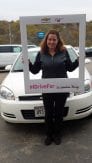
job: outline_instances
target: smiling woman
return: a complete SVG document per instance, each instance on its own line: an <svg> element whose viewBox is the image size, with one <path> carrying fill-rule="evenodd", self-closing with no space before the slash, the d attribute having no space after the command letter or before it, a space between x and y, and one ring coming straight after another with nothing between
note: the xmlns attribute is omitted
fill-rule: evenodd
<svg viewBox="0 0 92 163"><path fill-rule="evenodd" d="M65 46L64 45L63 40L61 40L60 36L58 31L54 29L50 29L52 30L49 30L41 43L41 45L40 52L38 53L36 58L34 64L31 63L31 59L29 62L29 68L32 73L35 74L39 73L40 70L42 70L42 77L43 79L52 78L50 79L57 78L67 78L67 71L73 72L71 71L75 70L78 66L78 61L77 57L73 63L70 58L67 50ZM50 87L45 88L47 87L45 86L49 86L48 84L46 85L41 85L39 86L43 89L45 89L48 91L42 92L43 102L45 110L45 116L46 132L47 138L46 136L45 143L46 145L50 145L52 143L53 137L56 144L59 145L61 142L61 134L63 118L63 112L66 101L66 100L69 95L68 91L66 92L58 92L58 88L54 93L54 91L50 93L49 94L49 90L52 88ZM52 89L54 90L55 85L53 85ZM36 84L36 88L37 90L37 86Z"/></svg>

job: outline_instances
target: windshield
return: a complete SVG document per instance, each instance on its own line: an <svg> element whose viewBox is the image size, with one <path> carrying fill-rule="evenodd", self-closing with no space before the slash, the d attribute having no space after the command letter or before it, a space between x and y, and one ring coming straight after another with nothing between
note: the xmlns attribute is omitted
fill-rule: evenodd
<svg viewBox="0 0 92 163"><path fill-rule="evenodd" d="M67 49L68 53L71 60L73 63L78 57L78 56L75 51L72 47L68 48Z"/></svg>
<svg viewBox="0 0 92 163"><path fill-rule="evenodd" d="M21 54L16 61L12 69L12 71L15 71L13 72L18 71L23 71L23 67L22 58L22 54ZM78 57L76 53L72 47L68 47L70 48L67 48L68 53L72 62L74 62L77 58ZM29 58L32 63L33 64L37 55L39 51L37 50L33 51L29 51L28 54L28 60Z"/></svg>

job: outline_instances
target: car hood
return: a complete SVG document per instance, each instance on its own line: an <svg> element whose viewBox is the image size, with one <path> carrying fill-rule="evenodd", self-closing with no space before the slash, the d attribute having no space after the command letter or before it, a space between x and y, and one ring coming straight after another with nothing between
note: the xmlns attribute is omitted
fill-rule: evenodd
<svg viewBox="0 0 92 163"><path fill-rule="evenodd" d="M24 83L24 73L22 72L9 72L9 73L4 80L1 85L2 86L4 86L11 90L14 94L16 98L19 96L23 96L25 94ZM68 77L71 78L78 78L78 74L79 70L78 72L79 69L78 68L72 72L68 72ZM41 77L41 70L40 73L36 74L38 75L34 75L30 73L29 72L30 76L30 79L40 79ZM87 70L85 68L85 79L90 79L90 76Z"/></svg>

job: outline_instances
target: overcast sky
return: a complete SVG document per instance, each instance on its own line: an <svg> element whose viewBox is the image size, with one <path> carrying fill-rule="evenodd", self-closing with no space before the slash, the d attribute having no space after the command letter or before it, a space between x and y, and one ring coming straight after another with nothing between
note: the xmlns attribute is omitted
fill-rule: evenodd
<svg viewBox="0 0 92 163"><path fill-rule="evenodd" d="M86 14L86 20L88 21L92 20L92 0L0 0L0 20L9 20L7 21L15 20L19 20L19 17L22 16L27 16L48 15L57 15L74 14Z"/></svg>

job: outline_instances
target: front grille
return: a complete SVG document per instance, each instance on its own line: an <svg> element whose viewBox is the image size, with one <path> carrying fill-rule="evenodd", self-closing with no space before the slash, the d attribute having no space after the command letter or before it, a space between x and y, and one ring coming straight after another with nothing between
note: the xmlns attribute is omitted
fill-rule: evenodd
<svg viewBox="0 0 92 163"><path fill-rule="evenodd" d="M28 120L33 119L43 119L45 117L35 117L35 113L34 110L21 110L21 111L23 118ZM70 107L65 107L64 110L63 115L64 117L67 116L69 108Z"/></svg>
<svg viewBox="0 0 92 163"><path fill-rule="evenodd" d="M42 95L37 95L33 96L19 96L19 101L29 101L42 100Z"/></svg>
<svg viewBox="0 0 92 163"><path fill-rule="evenodd" d="M31 119L43 119L43 117L35 117L35 113L34 110L21 110L22 115L24 119L30 120Z"/></svg>

